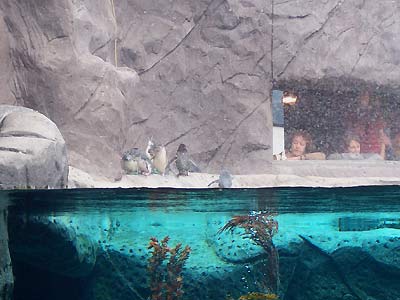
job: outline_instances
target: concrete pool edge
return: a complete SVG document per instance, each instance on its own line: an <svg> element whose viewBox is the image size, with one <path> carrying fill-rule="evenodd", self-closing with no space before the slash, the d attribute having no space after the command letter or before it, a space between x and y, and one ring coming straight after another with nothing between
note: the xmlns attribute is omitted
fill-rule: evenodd
<svg viewBox="0 0 400 300"><path fill-rule="evenodd" d="M277 187L346 187L376 185L400 185L400 162L384 161L305 161L291 162L283 161L273 163L268 173L262 174L240 175L233 175L233 188L254 188ZM160 187L181 188L207 188L208 184L218 178L219 174L199 173L192 173L185 177L177 177L171 174L165 176L154 174L148 176L136 175L125 175L118 181L102 177L96 177L74 167L70 167L69 172L69 188L122 188L143 187L156 188ZM211 187L217 187L216 184Z"/></svg>

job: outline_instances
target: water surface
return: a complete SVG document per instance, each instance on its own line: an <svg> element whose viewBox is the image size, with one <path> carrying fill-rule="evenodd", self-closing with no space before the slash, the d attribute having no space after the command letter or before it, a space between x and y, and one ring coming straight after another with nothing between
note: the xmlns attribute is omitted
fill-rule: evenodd
<svg viewBox="0 0 400 300"><path fill-rule="evenodd" d="M172 248L179 243L192 249L181 273L183 295L175 295L173 299L237 299L252 292L265 293L277 293L281 299L365 299L392 300L400 298L396 285L400 286L400 248L400 188L396 186L345 188L280 188L258 189L93 189L1 191L0 202L8 205L10 246L16 277L15 299L42 299L145 299L152 297L149 267L152 249L148 249L151 236L161 241L167 235L170 239L167 245ZM271 272L271 253L261 246L242 227L221 233L221 229L235 216L246 216L266 212L278 225L278 231L273 236L269 250L278 249L279 288L275 291L269 277ZM165 281L169 255L158 269ZM164 291L158 299L166 299L167 282L162 281ZM375 281L374 288L370 289L371 280Z"/></svg>

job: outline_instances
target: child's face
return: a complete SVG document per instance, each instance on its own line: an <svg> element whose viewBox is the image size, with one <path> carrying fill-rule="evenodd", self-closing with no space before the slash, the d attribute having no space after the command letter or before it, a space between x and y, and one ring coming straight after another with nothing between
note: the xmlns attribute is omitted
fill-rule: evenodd
<svg viewBox="0 0 400 300"><path fill-rule="evenodd" d="M305 152L305 151L307 143L305 139L301 136L295 136L292 141L291 150L290 152L295 156L300 156L306 153Z"/></svg>
<svg viewBox="0 0 400 300"><path fill-rule="evenodd" d="M360 152L360 143L354 140L351 140L349 144L347 149L348 151L348 153L354 153L359 154Z"/></svg>

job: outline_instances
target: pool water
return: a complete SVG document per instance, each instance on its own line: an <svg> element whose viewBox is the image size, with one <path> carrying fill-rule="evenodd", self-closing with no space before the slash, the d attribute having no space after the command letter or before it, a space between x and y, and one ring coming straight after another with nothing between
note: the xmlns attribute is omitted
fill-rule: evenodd
<svg viewBox="0 0 400 300"><path fill-rule="evenodd" d="M108 299L112 300L143 299L216 299L249 299L322 300L337 299L400 300L400 188L396 186L345 188L282 188L260 189L93 189L26 191L0 191L0 201L8 203L8 218L9 244L15 278L14 299L76 299L81 300Z"/></svg>

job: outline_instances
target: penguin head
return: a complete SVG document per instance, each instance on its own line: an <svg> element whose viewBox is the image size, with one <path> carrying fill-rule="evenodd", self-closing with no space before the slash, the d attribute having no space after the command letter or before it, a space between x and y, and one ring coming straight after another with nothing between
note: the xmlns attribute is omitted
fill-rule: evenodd
<svg viewBox="0 0 400 300"><path fill-rule="evenodd" d="M150 137L150 138L147 145L146 150L146 154L149 159L153 159L155 154L154 151L155 144L153 140L153 137Z"/></svg>
<svg viewBox="0 0 400 300"><path fill-rule="evenodd" d="M122 157L122 160L127 161L134 159L133 158L131 154L129 153L124 153Z"/></svg>
<svg viewBox="0 0 400 300"><path fill-rule="evenodd" d="M149 139L147 148L148 147L149 148L153 148L155 145L155 143L153 139L153 136L152 135Z"/></svg>
<svg viewBox="0 0 400 300"><path fill-rule="evenodd" d="M151 159L153 159L155 157L156 153L155 149L153 148L149 148L147 152L148 153L148 157Z"/></svg>
<svg viewBox="0 0 400 300"><path fill-rule="evenodd" d="M187 152L187 148L185 144L183 144L183 143L179 145L177 151L177 152L182 153Z"/></svg>
<svg viewBox="0 0 400 300"><path fill-rule="evenodd" d="M136 148L132 148L129 152L129 153L132 157L136 157L140 156L141 152L139 148L135 147Z"/></svg>

